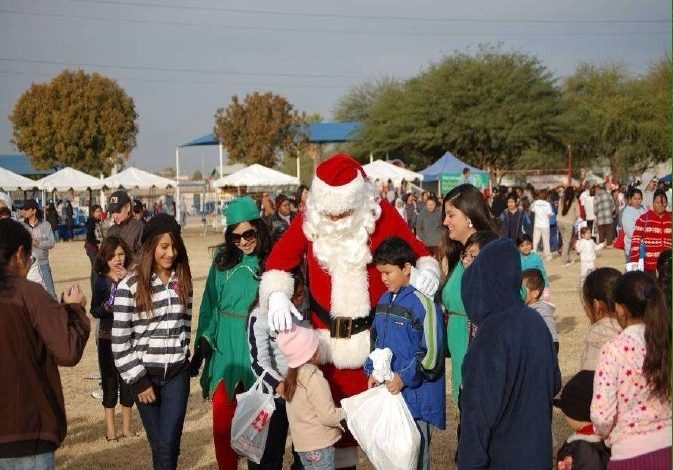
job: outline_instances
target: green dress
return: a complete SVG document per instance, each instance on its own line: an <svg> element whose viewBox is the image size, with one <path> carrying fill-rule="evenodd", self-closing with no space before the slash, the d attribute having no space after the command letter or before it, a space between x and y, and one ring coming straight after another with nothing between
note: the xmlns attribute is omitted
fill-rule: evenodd
<svg viewBox="0 0 673 470"><path fill-rule="evenodd" d="M212 347L212 354L206 359L204 369L200 381L204 397L212 397L220 381L223 381L230 399L234 399L234 392L239 382L246 391L256 381L252 373L247 331L249 311L257 296L259 285L259 278L257 274L260 264L257 255L244 255L241 262L231 269L223 271L212 265L209 272L201 305L195 344L203 337Z"/></svg>
<svg viewBox="0 0 673 470"><path fill-rule="evenodd" d="M449 317L447 331L447 343L451 355L453 396L456 407L458 404L458 395L462 381L462 364L468 347L469 333L468 319L466 315L461 295L462 278L464 272L464 268L461 262L458 262L452 272L441 293L442 303L449 312Z"/></svg>

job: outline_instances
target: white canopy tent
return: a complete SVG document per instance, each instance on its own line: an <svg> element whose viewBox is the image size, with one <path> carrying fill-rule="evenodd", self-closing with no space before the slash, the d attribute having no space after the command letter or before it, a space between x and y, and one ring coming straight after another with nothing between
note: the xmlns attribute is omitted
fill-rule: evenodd
<svg viewBox="0 0 673 470"><path fill-rule="evenodd" d="M4 168L0 167L0 188L6 191L23 190L27 190L35 188L41 189L37 181L35 181L21 175L15 173Z"/></svg>
<svg viewBox="0 0 673 470"><path fill-rule="evenodd" d="M416 180L423 181L424 177L422 174L405 169L382 160L376 160L363 166L364 171L371 180L375 180L386 181L390 179L397 185L399 185L403 179L408 182Z"/></svg>
<svg viewBox="0 0 673 470"><path fill-rule="evenodd" d="M128 189L136 188L141 189L176 187L176 181L159 176L137 168L131 167L125 169L119 173L110 176L102 181L106 187L113 189L117 189L121 187Z"/></svg>
<svg viewBox="0 0 673 470"><path fill-rule="evenodd" d="M67 191L71 190L78 191L83 191L88 189L95 190L101 189L104 185L103 180L94 177L70 167L66 167L37 181L37 186L41 189L50 192L55 191Z"/></svg>
<svg viewBox="0 0 673 470"><path fill-rule="evenodd" d="M220 178L212 183L216 187L223 187L227 186L236 187L253 187L278 186L299 185L298 178L283 173L263 166L259 164L253 164L243 169L224 177Z"/></svg>

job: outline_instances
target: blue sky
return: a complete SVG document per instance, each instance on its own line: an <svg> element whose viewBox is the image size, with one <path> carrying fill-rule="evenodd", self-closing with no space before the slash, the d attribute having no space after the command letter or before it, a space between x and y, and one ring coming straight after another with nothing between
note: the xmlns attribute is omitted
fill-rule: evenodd
<svg viewBox="0 0 673 470"><path fill-rule="evenodd" d="M559 79L573 72L577 64L584 61L622 61L635 73L646 72L648 64L671 51L671 5L669 1L579 0L510 0L488 1L447 0L303 1L131 0L0 0L0 153L16 152L10 142L11 128L8 117L18 97L34 82L45 82L65 68L80 68L115 78L133 99L139 114L138 147L131 153L129 164L152 170L174 165L175 146L212 131L216 109L228 105L233 94L241 96L254 91L271 91L285 95L299 110L319 113L328 121L337 100L355 84L385 76L407 78L455 51L474 50L479 43L501 43L503 48L537 55ZM215 148L200 148L181 151L181 168L184 172L215 167L218 157Z"/></svg>

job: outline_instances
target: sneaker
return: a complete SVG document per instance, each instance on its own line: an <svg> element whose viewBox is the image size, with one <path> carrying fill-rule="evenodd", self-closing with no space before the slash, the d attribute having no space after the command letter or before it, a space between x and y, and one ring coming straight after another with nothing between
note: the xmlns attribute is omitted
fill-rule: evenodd
<svg viewBox="0 0 673 470"><path fill-rule="evenodd" d="M103 390L99 388L100 389L95 390L91 392L91 396L96 399L101 400L103 399Z"/></svg>

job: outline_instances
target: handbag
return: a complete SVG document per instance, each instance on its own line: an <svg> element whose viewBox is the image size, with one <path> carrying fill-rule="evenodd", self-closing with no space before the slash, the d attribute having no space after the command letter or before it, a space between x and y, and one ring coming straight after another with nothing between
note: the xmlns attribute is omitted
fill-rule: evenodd
<svg viewBox="0 0 673 470"><path fill-rule="evenodd" d="M264 453L268 435L270 419L275 409L273 394L265 392L261 376L248 391L237 395L237 406L232 420L231 447L240 455L259 464Z"/></svg>
<svg viewBox="0 0 673 470"><path fill-rule="evenodd" d="M616 239L613 244L613 247L617 249L624 250L625 248L625 234L624 230L620 228L617 235Z"/></svg>

